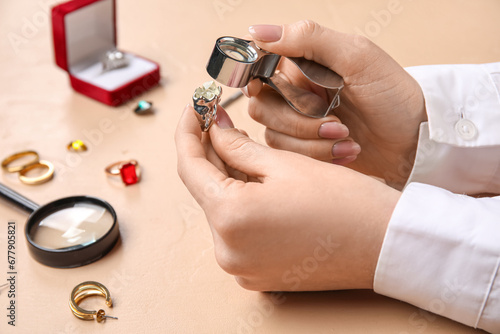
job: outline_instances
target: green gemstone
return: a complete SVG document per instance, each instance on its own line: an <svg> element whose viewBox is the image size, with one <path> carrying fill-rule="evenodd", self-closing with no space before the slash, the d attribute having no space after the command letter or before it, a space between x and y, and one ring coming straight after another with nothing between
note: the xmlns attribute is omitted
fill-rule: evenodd
<svg viewBox="0 0 500 334"><path fill-rule="evenodd" d="M139 114L143 114L148 112L151 111L152 107L152 102L144 101L146 100L142 100L140 101L139 101L137 106L134 110L135 112Z"/></svg>

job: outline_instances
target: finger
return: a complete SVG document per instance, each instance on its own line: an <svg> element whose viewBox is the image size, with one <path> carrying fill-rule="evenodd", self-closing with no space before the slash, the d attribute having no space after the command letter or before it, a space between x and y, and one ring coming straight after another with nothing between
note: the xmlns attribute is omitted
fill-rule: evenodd
<svg viewBox="0 0 500 334"><path fill-rule="evenodd" d="M202 142L202 132L193 108L188 105L184 110L176 130L175 137L175 141L177 150L178 168L178 174L190 192L197 201L204 209L208 206L212 205L217 198L214 194L220 194L221 186L226 177L218 168L208 161ZM212 190L217 188L217 192Z"/></svg>
<svg viewBox="0 0 500 334"><path fill-rule="evenodd" d="M259 93L263 86L263 84L261 80L259 79L254 79L246 86L242 88L242 93L243 91L244 95L248 97L255 96Z"/></svg>
<svg viewBox="0 0 500 334"><path fill-rule="evenodd" d="M341 165L343 166L348 164L356 160L357 158L357 156L348 156L343 158L333 159L331 162L334 164Z"/></svg>
<svg viewBox="0 0 500 334"><path fill-rule="evenodd" d="M230 175L227 170L225 164L220 158L215 151L211 143L210 137L208 133L204 132L202 134L202 142L205 152L208 161L218 168L224 175L228 176Z"/></svg>
<svg viewBox="0 0 500 334"><path fill-rule="evenodd" d="M222 128L234 128L234 125L230 117L223 107L219 105L217 106L217 110L216 123Z"/></svg>
<svg viewBox="0 0 500 334"><path fill-rule="evenodd" d="M238 170L237 170L226 164L225 165L225 169L226 169L229 176L235 179L240 180L244 182L260 182L260 181L257 177L253 177L249 176ZM223 124L231 124L230 128L231 126L232 128L232 122L230 123L227 121L222 121L224 117L229 117L226 111L225 110L222 112L220 112L219 121ZM238 132L247 137L249 137L248 133L245 130L241 129L237 129Z"/></svg>
<svg viewBox="0 0 500 334"><path fill-rule="evenodd" d="M226 164L225 165L225 169L227 172L229 177L245 182L249 181L248 180L248 176L240 171L235 169L230 166Z"/></svg>
<svg viewBox="0 0 500 334"><path fill-rule="evenodd" d="M248 133L244 130L242 129L238 129L239 132L248 137L249 137Z"/></svg>
<svg viewBox="0 0 500 334"><path fill-rule="evenodd" d="M359 154L361 150L360 146L349 138L349 139L336 140L322 139L301 139L293 137L287 135L270 129L266 129L265 134L266 141L269 146L275 148L299 153L313 158L318 160L329 161L335 158L350 156L355 156Z"/></svg>
<svg viewBox="0 0 500 334"><path fill-rule="evenodd" d="M218 123L209 128L213 147L220 158L228 165L232 168L252 177L256 178L262 181L269 173L271 168L280 162L277 154L273 153L274 151L269 148L255 142L234 128L221 128Z"/></svg>
<svg viewBox="0 0 500 334"><path fill-rule="evenodd" d="M361 36L346 34L326 28L312 21L307 20L290 24L286 24L281 26L269 25L255 25L250 27L249 31L252 37L258 46L268 51L289 57L303 57L321 64L330 68L339 74L344 77L349 75L350 70L355 70L352 65L353 61L360 61L366 65L371 64L381 50L367 39ZM365 48L370 48L370 52L363 52Z"/></svg>
<svg viewBox="0 0 500 334"><path fill-rule="evenodd" d="M283 100L281 96L269 87L264 87L259 95L251 98L249 104L249 114L253 119L271 129L288 135L294 137L305 139L315 139L322 138L333 139L344 138L349 135L349 131L347 127L341 123L339 119L333 115L329 115L323 118L313 118L302 115L294 110Z"/></svg>
<svg viewBox="0 0 500 334"><path fill-rule="evenodd" d="M215 151L211 142L210 138L207 133L208 142L210 143L207 153L210 153L211 159L209 156L209 160L215 165L225 174L232 178L245 182L247 182L248 178L247 175L233 168L222 161ZM224 108L219 105L217 109L217 117L216 121L219 126L225 128L234 128L234 124ZM242 130L236 129L241 133L247 134Z"/></svg>

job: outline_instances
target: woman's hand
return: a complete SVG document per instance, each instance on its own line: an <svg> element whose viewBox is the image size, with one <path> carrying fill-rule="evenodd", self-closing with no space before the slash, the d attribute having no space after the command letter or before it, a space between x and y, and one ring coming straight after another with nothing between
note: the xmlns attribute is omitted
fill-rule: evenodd
<svg viewBox="0 0 500 334"><path fill-rule="evenodd" d="M346 34L331 30L309 21L302 21L291 25L275 26L259 25L250 28L251 35L258 46L268 51L290 57L304 57L328 67L343 77L345 85L341 95L341 105L334 110L334 114L322 119L314 119L298 114L273 90L257 81L251 82L245 91L250 98L249 113L256 120L266 126L266 140L271 147L297 152L320 160L346 164L357 171L385 179L388 184L399 189L403 187L413 166L418 137L419 126L426 118L423 94L419 85L400 65L381 49L364 37ZM309 84L301 81L290 66L280 70L294 84L306 88Z"/></svg>
<svg viewBox="0 0 500 334"><path fill-rule="evenodd" d="M182 116L176 132L179 175L191 193L204 210L212 231L217 261L224 270L237 277L238 283L248 289L265 291L278 290L282 291L372 288L374 272L387 225L400 193L375 179L343 167L325 163L295 153L273 149L256 143L234 128L223 108L218 108L218 123L213 125L208 134L201 131L193 109L187 106Z"/></svg>

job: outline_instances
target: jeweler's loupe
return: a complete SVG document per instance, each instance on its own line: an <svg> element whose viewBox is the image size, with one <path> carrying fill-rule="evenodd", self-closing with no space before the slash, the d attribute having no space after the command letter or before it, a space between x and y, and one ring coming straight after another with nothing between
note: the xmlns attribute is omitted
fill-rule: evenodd
<svg viewBox="0 0 500 334"><path fill-rule="evenodd" d="M207 71L213 79L224 85L237 88L246 86L252 80L258 78L281 94L291 107L300 113L312 117L319 118L327 115L340 104L340 92L344 85L344 81L338 74L326 67L304 58L285 57L262 50L252 41L231 37L222 37L217 40L211 56L207 64ZM299 69L296 75L301 75L311 84L325 89L328 96L321 97L310 90L293 85L286 76L277 69L280 62L286 62L285 66L291 65Z"/></svg>
<svg viewBox="0 0 500 334"><path fill-rule="evenodd" d="M0 195L31 214L28 219L25 226L25 235L27 239L30 253L37 261L48 266L60 268L69 268L82 266L98 260L109 252L119 239L119 231L116 213L109 203L97 198L86 196L76 196L59 199L42 206L40 206L0 183Z"/></svg>

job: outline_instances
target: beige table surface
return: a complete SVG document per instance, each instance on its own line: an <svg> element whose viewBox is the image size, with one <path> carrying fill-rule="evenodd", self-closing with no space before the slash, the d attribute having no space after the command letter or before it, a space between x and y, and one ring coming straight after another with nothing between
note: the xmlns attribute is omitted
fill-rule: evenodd
<svg viewBox="0 0 500 334"><path fill-rule="evenodd" d="M81 194L97 196L111 202L119 216L121 242L104 258L92 264L74 269L54 269L37 263L29 256L23 232L27 214L1 200L0 205L0 283L5 282L7 274L7 221L17 222L17 247L16 328L7 325L8 291L0 288L0 333L343 333L471 333L476 331L452 321L420 311L413 306L366 291L350 291L284 294L277 300L266 294L244 290L215 263L210 232L204 215L177 177L173 135L180 114L196 86L209 79L204 67L216 38L225 35L244 36L249 25L259 23L286 23L308 18L342 31L362 33L370 37L405 66L438 63L473 63L498 61L500 57L500 2L496 0L459 1L403 0L312 0L308 1L246 0L175 1L169 0L117 0L118 47L156 60L161 65L162 85L141 97L155 103L156 114L145 117L136 116L132 110L137 99L117 108L109 107L74 92L69 85L67 74L54 65L48 7L57 2L49 0L0 0L0 158L21 150L34 149L45 159L57 164L56 175L51 182L37 186L22 185L14 175L0 173L0 181L38 203L45 203L60 197ZM107 313L120 317L102 324L77 320L68 309L68 294L76 284L86 280L100 281L110 289L116 306ZM104 167L110 162L136 158L143 165L143 179L139 184L125 188L120 182L106 177ZM263 142L263 128L251 120L246 111L246 99L241 99L228 109L236 125L247 130L256 141ZM66 151L66 144L77 137L89 145L89 152L79 155ZM379 13L395 6L398 10L390 18ZM85 304L90 307L103 305L101 299L95 298ZM18 38L19 44L12 44L13 36Z"/></svg>

